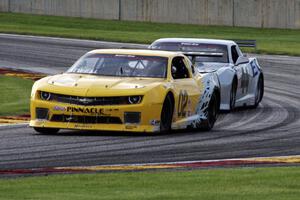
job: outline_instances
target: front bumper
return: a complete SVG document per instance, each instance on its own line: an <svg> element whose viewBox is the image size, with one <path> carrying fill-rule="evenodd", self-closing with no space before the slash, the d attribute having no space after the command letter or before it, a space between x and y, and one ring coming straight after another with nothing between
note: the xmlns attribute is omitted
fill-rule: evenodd
<svg viewBox="0 0 300 200"><path fill-rule="evenodd" d="M88 130L111 131L147 132L157 132L161 129L159 124L162 106L162 104L146 104L142 103L138 104L128 105L100 106L85 106L75 105L57 102L38 100L40 99L31 100L31 117L30 126L33 127L56 128L63 129ZM140 118L139 123L133 123L125 122L125 113L140 113ZM46 117L42 119L38 119L36 110L41 108L48 110ZM107 119L120 119L118 120L105 120Z"/></svg>

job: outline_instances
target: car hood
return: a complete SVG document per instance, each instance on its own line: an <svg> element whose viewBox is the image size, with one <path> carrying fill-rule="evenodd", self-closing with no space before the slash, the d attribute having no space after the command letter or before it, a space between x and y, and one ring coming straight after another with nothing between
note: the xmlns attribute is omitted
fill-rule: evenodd
<svg viewBox="0 0 300 200"><path fill-rule="evenodd" d="M224 63L208 62L196 62L195 65L199 72L202 73L207 73L214 72L218 70L223 67L228 67L231 65L228 63Z"/></svg>
<svg viewBox="0 0 300 200"><path fill-rule="evenodd" d="M66 74L57 75L49 77L46 79L39 90L44 90L49 92L65 94L83 96L97 96L124 95L141 94L152 88L157 86L165 81L165 79L159 78L148 78L126 77L118 77L102 76L92 75L76 74L64 73Z"/></svg>

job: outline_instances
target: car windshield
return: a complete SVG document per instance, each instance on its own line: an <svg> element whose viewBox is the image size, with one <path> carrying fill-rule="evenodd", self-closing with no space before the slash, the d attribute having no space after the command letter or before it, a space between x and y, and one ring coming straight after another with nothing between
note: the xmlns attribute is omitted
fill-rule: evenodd
<svg viewBox="0 0 300 200"><path fill-rule="evenodd" d="M213 44L209 44L189 42L157 42L152 45L151 44L151 49L160 50L174 51L189 52L197 52L201 53L201 56L195 56L195 58L194 62L215 62L228 63L228 55L227 46L225 45Z"/></svg>
<svg viewBox="0 0 300 200"><path fill-rule="evenodd" d="M156 56L146 56L118 54L87 54L78 60L67 72L70 73L79 73L100 75L107 76L133 77L142 77L165 78L166 76L168 58Z"/></svg>

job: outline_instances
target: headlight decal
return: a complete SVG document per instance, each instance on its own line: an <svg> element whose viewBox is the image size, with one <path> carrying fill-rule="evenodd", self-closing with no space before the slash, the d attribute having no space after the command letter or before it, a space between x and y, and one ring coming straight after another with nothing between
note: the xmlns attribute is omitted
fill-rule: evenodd
<svg viewBox="0 0 300 200"><path fill-rule="evenodd" d="M129 96L128 98L128 102L131 104L139 104L141 102L142 98L141 96Z"/></svg>
<svg viewBox="0 0 300 200"><path fill-rule="evenodd" d="M119 105L124 105L139 104L143 101L143 96L141 95L123 96L119 96L99 97L91 97L77 96L73 96L61 94L52 93L44 91L38 91L38 95L39 99L46 101L52 101L71 104L78 105L88 106L92 106Z"/></svg>
<svg viewBox="0 0 300 200"><path fill-rule="evenodd" d="M51 93L47 92L45 92L41 91L40 93L40 97L42 100L46 100L46 101L50 100L51 96Z"/></svg>

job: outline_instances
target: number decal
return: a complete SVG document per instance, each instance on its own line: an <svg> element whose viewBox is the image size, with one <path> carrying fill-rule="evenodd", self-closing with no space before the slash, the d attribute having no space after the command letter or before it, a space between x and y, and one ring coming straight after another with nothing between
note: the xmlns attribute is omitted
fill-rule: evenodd
<svg viewBox="0 0 300 200"><path fill-rule="evenodd" d="M186 112L185 110L188 103L188 94L186 90L181 90L179 95L178 108L178 117L182 117L186 116Z"/></svg>
<svg viewBox="0 0 300 200"><path fill-rule="evenodd" d="M247 71L247 69L243 67L242 70L241 86L242 92L244 94L248 92L249 79Z"/></svg>
<svg viewBox="0 0 300 200"><path fill-rule="evenodd" d="M253 60L250 64L252 69L253 75L254 78L258 73L259 70L255 62Z"/></svg>

